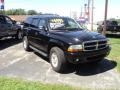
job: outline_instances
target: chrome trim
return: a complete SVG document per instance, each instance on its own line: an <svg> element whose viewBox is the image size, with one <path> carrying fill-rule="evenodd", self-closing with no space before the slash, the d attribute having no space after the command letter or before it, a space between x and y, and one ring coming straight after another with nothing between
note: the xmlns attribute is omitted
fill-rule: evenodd
<svg viewBox="0 0 120 90"><path fill-rule="evenodd" d="M83 45L83 51L92 51L104 49L108 47L110 45L107 44L108 40L106 39L102 40L97 40L87 41L83 42L82 47ZM89 50L85 49L87 48L91 48L90 47L92 48ZM84 45L86 44L92 44L93 45ZM100 45L100 42L104 42L105 40L105 43L101 43ZM96 43L94 44L91 43ZM102 46L104 47L101 47ZM93 48L95 49L92 49Z"/></svg>
<svg viewBox="0 0 120 90"><path fill-rule="evenodd" d="M37 49L32 46L30 46L30 48L42 55L46 57L49 56L47 54Z"/></svg>

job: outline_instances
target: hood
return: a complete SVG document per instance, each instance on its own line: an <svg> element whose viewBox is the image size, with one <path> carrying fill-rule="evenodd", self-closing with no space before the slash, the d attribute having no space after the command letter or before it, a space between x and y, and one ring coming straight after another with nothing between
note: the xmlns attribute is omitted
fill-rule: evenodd
<svg viewBox="0 0 120 90"><path fill-rule="evenodd" d="M61 37L62 39L63 37L65 41L66 39L72 43L76 43L74 42L78 43L81 43L85 41L97 40L106 39L105 36L104 36L99 33L93 32L86 30L83 30L79 31L60 31L52 32L53 34Z"/></svg>

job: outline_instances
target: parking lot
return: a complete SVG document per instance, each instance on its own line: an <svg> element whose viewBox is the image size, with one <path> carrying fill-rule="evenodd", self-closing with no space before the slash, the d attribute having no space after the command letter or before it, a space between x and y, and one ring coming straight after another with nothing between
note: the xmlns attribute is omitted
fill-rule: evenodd
<svg viewBox="0 0 120 90"><path fill-rule="evenodd" d="M120 77L115 68L117 65L117 63L111 60L111 61L107 59L103 61L96 65L90 64L92 65L84 64L84 65L82 64L78 66L70 66L67 71L63 74L57 73L53 71L51 67L47 58L43 57L37 53L35 52L28 52L24 51L23 46L22 48L22 43L13 39L9 39L7 40L1 40L0 43L0 76L4 76L21 78L23 79L30 80L41 81L41 82L65 84L74 86L92 88L114 88L119 89L120 87Z"/></svg>

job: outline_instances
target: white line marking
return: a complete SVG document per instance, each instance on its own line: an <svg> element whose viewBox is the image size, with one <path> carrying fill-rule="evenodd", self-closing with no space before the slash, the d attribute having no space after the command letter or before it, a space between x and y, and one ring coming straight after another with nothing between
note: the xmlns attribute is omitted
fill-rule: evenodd
<svg viewBox="0 0 120 90"><path fill-rule="evenodd" d="M4 66L7 67L8 67L20 61L29 55L31 54L27 54L21 58L14 59L14 60L10 62L6 65Z"/></svg>

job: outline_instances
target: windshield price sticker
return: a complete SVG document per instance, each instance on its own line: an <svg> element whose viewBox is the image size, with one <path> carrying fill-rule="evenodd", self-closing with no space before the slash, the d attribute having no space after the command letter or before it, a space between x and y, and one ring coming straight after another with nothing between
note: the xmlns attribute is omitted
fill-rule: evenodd
<svg viewBox="0 0 120 90"><path fill-rule="evenodd" d="M54 19L50 20L52 23L63 23L64 22L63 19Z"/></svg>

